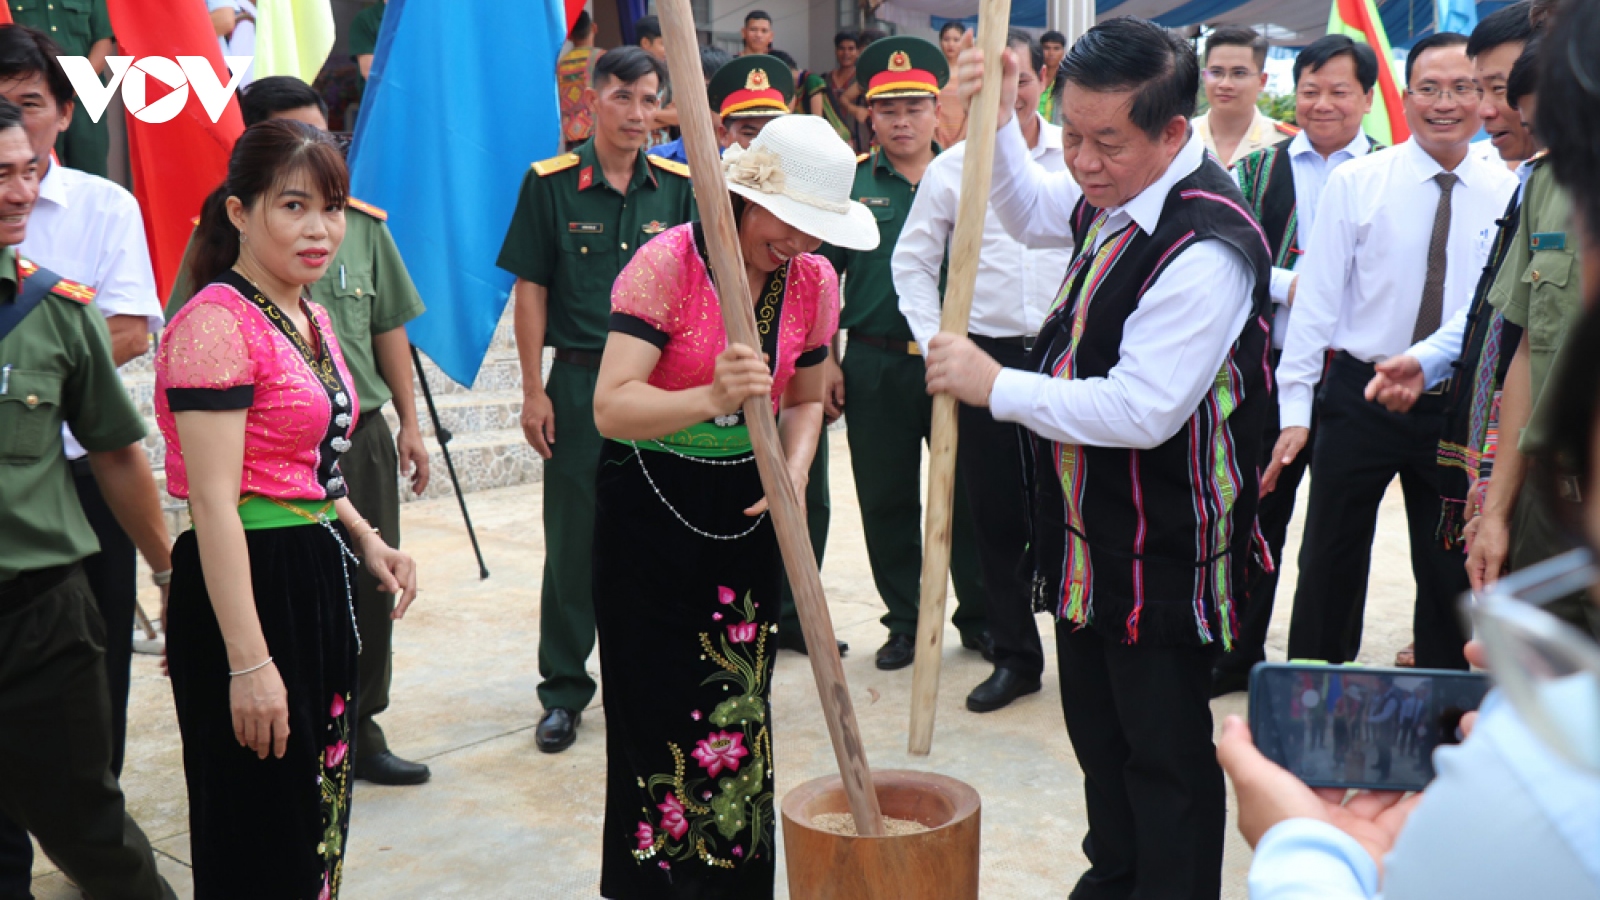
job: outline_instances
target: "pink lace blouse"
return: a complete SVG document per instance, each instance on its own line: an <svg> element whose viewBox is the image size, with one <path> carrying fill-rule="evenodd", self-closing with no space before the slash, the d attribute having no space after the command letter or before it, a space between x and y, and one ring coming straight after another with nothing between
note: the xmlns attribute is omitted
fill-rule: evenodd
<svg viewBox="0 0 1600 900"><path fill-rule="evenodd" d="M716 356L728 345L718 299L706 265L696 247L692 223L667 230L641 247L614 283L612 294L612 328L643 338L661 347L661 355L647 382L665 390L680 390L712 383ZM803 254L790 259L781 307L774 298L756 298L758 327L765 343L773 327L778 329L773 395L774 409L798 367L820 363L839 324L839 292L837 276L828 260L814 254Z"/></svg>
<svg viewBox="0 0 1600 900"><path fill-rule="evenodd" d="M155 362L157 423L167 446L165 465L168 493L183 500L189 496L183 449L173 420L174 411L248 409L240 493L303 500L333 499L347 494L337 462L355 428L359 403L327 312L317 304L305 302L320 341L322 360L330 356L332 364L320 378L284 331L268 319L268 315L229 284L215 283L206 286L176 314L165 330Z"/></svg>

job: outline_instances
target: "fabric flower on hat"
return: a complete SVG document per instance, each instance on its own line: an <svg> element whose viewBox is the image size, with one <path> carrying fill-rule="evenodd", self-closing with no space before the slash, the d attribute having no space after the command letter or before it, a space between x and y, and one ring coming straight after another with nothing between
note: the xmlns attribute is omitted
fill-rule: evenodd
<svg viewBox="0 0 1600 900"><path fill-rule="evenodd" d="M773 152L764 148L743 149L735 145L726 151L723 158L724 174L729 181L769 194L783 194L786 184L786 177L781 167L781 159Z"/></svg>

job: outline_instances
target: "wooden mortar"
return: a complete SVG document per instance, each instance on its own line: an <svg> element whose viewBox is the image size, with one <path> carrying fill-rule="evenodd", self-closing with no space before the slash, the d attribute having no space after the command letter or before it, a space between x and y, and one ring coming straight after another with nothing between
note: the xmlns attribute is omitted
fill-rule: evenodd
<svg viewBox="0 0 1600 900"><path fill-rule="evenodd" d="M928 831L910 835L865 837L834 834L811 826L813 816L850 811L840 777L830 776L805 782L786 794L782 801L783 837L790 896L796 900L974 900L978 897L981 820L981 802L978 793L967 784L937 773L900 770L874 770L873 779L878 801L884 817L916 821L928 826Z"/></svg>

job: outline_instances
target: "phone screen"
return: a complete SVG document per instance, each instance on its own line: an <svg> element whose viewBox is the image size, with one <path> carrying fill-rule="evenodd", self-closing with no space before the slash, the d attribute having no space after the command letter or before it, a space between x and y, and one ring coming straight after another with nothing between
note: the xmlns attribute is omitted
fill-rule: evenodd
<svg viewBox="0 0 1600 900"><path fill-rule="evenodd" d="M1434 778L1432 755L1436 746L1459 743L1458 725L1464 713L1477 709L1490 686L1484 674L1441 670L1370 668L1314 664L1258 664L1252 672L1249 697L1249 723L1259 751L1312 786L1419 791Z"/></svg>

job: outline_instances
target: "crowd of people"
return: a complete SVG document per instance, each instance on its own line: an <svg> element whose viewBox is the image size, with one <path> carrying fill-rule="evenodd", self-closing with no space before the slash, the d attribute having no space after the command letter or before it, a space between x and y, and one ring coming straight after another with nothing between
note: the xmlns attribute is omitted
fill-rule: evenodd
<svg viewBox="0 0 1600 900"><path fill-rule="evenodd" d="M806 654L741 407L769 401L820 566L830 523L827 425L848 413L850 460L885 636L873 664L891 672L913 662L922 556L919 472L935 393L961 401L952 555L960 643L995 667L965 700L980 715L1040 690L1046 662L1035 612L1052 613L1062 715L1084 779L1087 861L1072 896L1219 897L1228 770L1253 847L1252 897L1600 895L1600 746L1591 728L1600 667L1589 547L1600 546L1600 507L1593 504L1600 316L1583 301L1600 283L1600 91L1587 50L1600 40L1600 11L1578 0L1519 0L1464 35L1442 32L1417 41L1405 60L1405 141L1387 148L1362 131L1380 75L1373 50L1338 34L1311 43L1295 59L1295 126L1260 113L1267 43L1249 28L1216 28L1201 50L1149 20L1115 17L1078 37L1008 33L995 123L971 120L985 59L956 24L940 40L841 32L834 71L808 74L774 48L771 16L748 13L739 57L702 47L702 83L669 84L658 22L635 21L637 45L598 50L584 14L556 71L566 151L528 169L497 260L510 275L526 439L544 460L538 749L564 752L603 688L607 763L600 892L608 898L772 897L777 874L772 668L780 648ZM118 186L54 158L78 110L46 30L0 26L0 720L0 853L0 900L29 897L30 834L90 897L173 897L119 789L138 553L159 585L186 775L195 897L332 900L342 885L354 780L417 785L430 772L393 754L374 719L389 703L391 627L416 596L416 566L399 546L398 474L426 487L405 325L423 310L379 210L356 198L321 95L295 78L260 78L240 94L247 127L198 219L178 283L158 302L136 202ZM1231 719L1214 745L1211 698L1240 688L1261 660L1299 480L1310 477L1288 655L1342 664L1357 658L1378 504L1397 476L1405 498L1416 590L1413 639L1397 666L1490 669L1505 685L1434 759L1441 779L1419 795L1318 793L1256 752L1244 723ZM1435 750L1409 729L1436 698L1390 674L1297 697L1294 746L1375 783ZM761 346L728 343L671 90L708 92ZM939 330L968 133L997 128L972 317L964 335ZM187 504L193 527L171 541L119 365L146 353L157 330L155 403L168 493ZM1470 646L1457 603L1469 588L1480 593ZM599 641L600 681L585 664Z"/></svg>

